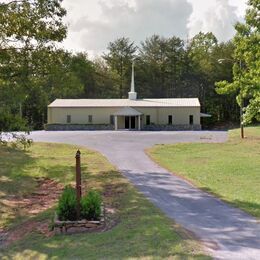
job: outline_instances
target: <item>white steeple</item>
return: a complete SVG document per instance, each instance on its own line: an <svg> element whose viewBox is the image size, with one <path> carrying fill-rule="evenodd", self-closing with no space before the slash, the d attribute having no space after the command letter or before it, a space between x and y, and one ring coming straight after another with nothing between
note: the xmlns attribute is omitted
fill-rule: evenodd
<svg viewBox="0 0 260 260"><path fill-rule="evenodd" d="M133 60L132 67L132 74L131 85L131 89L129 93L128 91L128 98L131 100L136 100L137 98L137 93L135 91L135 80L134 76L135 78L134 71L134 62Z"/></svg>

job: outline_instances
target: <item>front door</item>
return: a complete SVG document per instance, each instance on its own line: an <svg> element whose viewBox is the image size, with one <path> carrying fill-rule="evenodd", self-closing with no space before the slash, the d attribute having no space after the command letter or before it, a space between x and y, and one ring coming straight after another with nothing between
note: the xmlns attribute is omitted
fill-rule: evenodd
<svg viewBox="0 0 260 260"><path fill-rule="evenodd" d="M132 116L128 117L130 116L125 116L125 129L135 129L136 127L136 123L135 116Z"/></svg>
<svg viewBox="0 0 260 260"><path fill-rule="evenodd" d="M131 122L130 129L135 129L135 116L132 116L131 118Z"/></svg>
<svg viewBox="0 0 260 260"><path fill-rule="evenodd" d="M130 121L129 123L129 117L127 116L125 116L125 129L129 129L129 125Z"/></svg>

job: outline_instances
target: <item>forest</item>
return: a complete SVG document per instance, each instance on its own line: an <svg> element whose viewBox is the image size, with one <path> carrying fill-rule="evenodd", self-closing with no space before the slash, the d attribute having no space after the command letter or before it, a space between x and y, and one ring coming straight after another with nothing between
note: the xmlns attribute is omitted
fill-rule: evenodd
<svg viewBox="0 0 260 260"><path fill-rule="evenodd" d="M235 24L236 34L229 42L219 42L212 32L199 33L192 38L184 40L174 36L167 38L157 35L153 35L141 42L137 43L126 37L116 39L112 42L107 43L107 48L100 57L91 60L87 53L71 53L59 47L61 42L65 39L68 29L62 20L66 15L66 11L62 6L62 0L23 0L0 2L0 131L10 131L42 129L47 120L47 105L57 98L126 98L130 87L131 73L131 63L135 60L135 71L136 89L139 98L166 98L199 97L202 112L213 115L206 123L206 127L212 127L223 124L231 123L238 124L240 120L240 107L243 112L243 120L244 124L254 123L260 120L260 1L256 0L249 0L244 23Z"/></svg>

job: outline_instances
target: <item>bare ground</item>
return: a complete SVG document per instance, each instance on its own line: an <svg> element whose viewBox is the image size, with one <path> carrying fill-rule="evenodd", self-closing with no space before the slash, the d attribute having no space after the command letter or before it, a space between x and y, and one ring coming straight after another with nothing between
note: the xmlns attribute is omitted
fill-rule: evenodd
<svg viewBox="0 0 260 260"><path fill-rule="evenodd" d="M44 211L54 206L63 188L63 186L55 181L47 178L41 178L37 180L37 186L36 191L31 194L27 196L22 197L14 196L10 196L6 197L3 203L16 209L19 213L19 215L26 215L32 218ZM19 224L12 228L8 229L0 229L0 247L7 246L14 242L19 240L34 231L42 234L48 237L54 234L50 231L48 221L37 221L30 219L24 222Z"/></svg>

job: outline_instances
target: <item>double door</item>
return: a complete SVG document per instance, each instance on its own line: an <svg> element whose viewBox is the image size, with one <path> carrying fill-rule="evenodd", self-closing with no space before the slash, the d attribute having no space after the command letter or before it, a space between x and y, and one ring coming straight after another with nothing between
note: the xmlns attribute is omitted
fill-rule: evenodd
<svg viewBox="0 0 260 260"><path fill-rule="evenodd" d="M136 117L134 116L125 116L125 129L130 129L128 130L136 129Z"/></svg>

